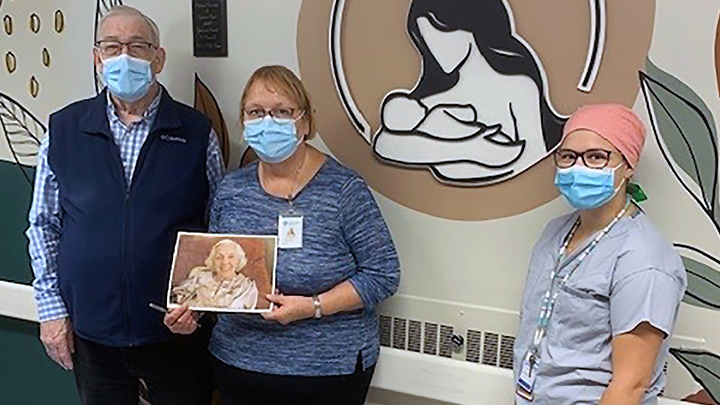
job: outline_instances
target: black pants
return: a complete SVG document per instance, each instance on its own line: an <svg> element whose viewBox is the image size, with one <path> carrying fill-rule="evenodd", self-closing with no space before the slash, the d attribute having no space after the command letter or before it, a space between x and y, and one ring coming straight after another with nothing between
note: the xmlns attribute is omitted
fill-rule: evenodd
<svg viewBox="0 0 720 405"><path fill-rule="evenodd" d="M207 333L199 331L193 335L174 341L135 347L119 348L106 346L76 337L75 352L73 356L74 372L81 400L84 405L138 405L139 401L140 379L144 382L147 388L147 394L152 405L209 405L212 392L212 383L210 361L210 356L207 350Z"/></svg>
<svg viewBox="0 0 720 405"><path fill-rule="evenodd" d="M363 371L361 360L357 363L355 372L349 375L316 377L273 375L243 370L226 364L212 356L213 370L222 400L221 405L364 405L375 367L373 366Z"/></svg>

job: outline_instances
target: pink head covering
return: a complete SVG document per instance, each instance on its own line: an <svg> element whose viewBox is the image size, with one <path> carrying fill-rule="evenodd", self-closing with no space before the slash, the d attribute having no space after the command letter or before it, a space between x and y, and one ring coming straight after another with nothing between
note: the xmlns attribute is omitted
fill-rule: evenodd
<svg viewBox="0 0 720 405"><path fill-rule="evenodd" d="M613 145L625 158L631 168L635 168L639 160L646 136L644 124L632 110L620 104L596 104L584 106L578 109L565 124L563 134L563 140L571 133L578 130L589 130L601 136Z"/></svg>

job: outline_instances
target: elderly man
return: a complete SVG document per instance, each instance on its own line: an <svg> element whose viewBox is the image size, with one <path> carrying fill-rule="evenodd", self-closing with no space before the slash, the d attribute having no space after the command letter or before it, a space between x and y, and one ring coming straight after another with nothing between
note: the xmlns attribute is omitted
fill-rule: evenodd
<svg viewBox="0 0 720 405"><path fill-rule="evenodd" d="M50 116L48 137L41 145L32 207L29 216L29 250L35 275L34 288L39 315L41 339L50 357L65 369L73 369L83 404L138 404L139 381L145 382L153 405L208 404L211 387L206 364L206 332L179 339L163 325L162 314L149 309L148 303L164 303L167 291L172 248L178 230L206 230L206 206L224 172L221 153L209 120L191 108L173 100L155 76L162 71L166 57L156 24L135 8L119 6L109 11L99 24L93 53L96 68L107 87L98 96L69 105Z"/></svg>

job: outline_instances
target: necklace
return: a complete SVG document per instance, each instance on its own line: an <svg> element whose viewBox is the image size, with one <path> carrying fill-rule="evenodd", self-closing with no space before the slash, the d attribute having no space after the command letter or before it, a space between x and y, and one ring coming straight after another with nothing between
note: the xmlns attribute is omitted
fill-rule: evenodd
<svg viewBox="0 0 720 405"><path fill-rule="evenodd" d="M304 166L307 159L307 151L304 151L302 157L296 167L291 172L290 181L285 191L279 194L284 197L290 206L291 210L293 209L293 201L297 194L296 189L298 185L298 180L300 172ZM260 174L261 184L264 188L267 184L267 182L264 178L268 176L264 167L264 163L260 165Z"/></svg>

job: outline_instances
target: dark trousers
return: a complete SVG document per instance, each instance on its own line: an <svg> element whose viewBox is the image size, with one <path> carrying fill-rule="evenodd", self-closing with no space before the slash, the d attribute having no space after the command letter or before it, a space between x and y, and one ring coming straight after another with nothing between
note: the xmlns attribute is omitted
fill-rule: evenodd
<svg viewBox="0 0 720 405"><path fill-rule="evenodd" d="M147 390L147 397L153 405L209 405L212 392L210 357L207 347L207 333L198 332L178 340L135 347L121 348L106 346L76 337L75 352L73 358L75 379L83 405L138 405L142 379Z"/></svg>
<svg viewBox="0 0 720 405"><path fill-rule="evenodd" d="M364 405L375 367L373 366L363 371L361 360L357 363L355 373L348 375L315 377L299 376L290 376L266 374L243 370L226 364L212 356L212 360L214 375L220 391L221 405Z"/></svg>

